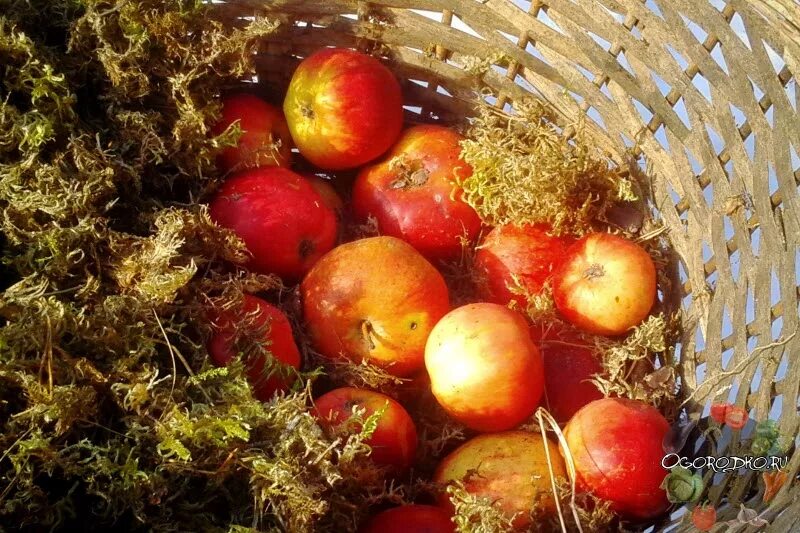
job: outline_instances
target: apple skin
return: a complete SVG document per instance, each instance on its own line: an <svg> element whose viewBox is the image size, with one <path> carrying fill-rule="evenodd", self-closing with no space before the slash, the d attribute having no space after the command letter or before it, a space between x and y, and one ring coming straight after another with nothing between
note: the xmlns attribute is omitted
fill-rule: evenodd
<svg viewBox="0 0 800 533"><path fill-rule="evenodd" d="M226 181L210 203L210 216L217 224L232 230L244 241L251 256L246 266L263 274L275 273L287 281L297 281L312 267L321 256L334 247L337 238L338 227L336 214L325 203L323 199L310 184L294 172L278 167L264 167L239 173Z"/></svg>
<svg viewBox="0 0 800 533"><path fill-rule="evenodd" d="M389 509L374 516L368 521L365 527L361 529L361 533L456 533L455 525L451 520L450 515L440 507L428 505L409 504Z"/></svg>
<svg viewBox="0 0 800 533"><path fill-rule="evenodd" d="M380 156L395 142L401 131L403 120L403 105L400 85L392 72L375 58L350 49L326 48L313 54L301 62L291 80L284 102L284 110L292 137L301 154L317 167L327 170L339 170L356 168Z"/></svg>
<svg viewBox="0 0 800 533"><path fill-rule="evenodd" d="M658 410L644 402L620 398L605 398L590 403L579 410L567 424L564 433L576 470L576 486L578 491L591 492L596 496L611 503L612 509L628 519L648 519L663 513L669 505L666 493L660 486L668 471L660 465L664 454L662 442L670 427L667 421Z"/></svg>
<svg viewBox="0 0 800 533"><path fill-rule="evenodd" d="M449 309L448 289L440 273L410 245L394 237L380 236L355 241L341 245L324 256L307 275L301 285L305 320L314 345L321 355L331 359L345 357L357 363L366 360L397 376L407 376L422 368L426 340L432 328Z"/></svg>
<svg viewBox="0 0 800 533"><path fill-rule="evenodd" d="M255 296L245 294L241 314L223 311L216 314L212 321L214 331L208 342L207 347L212 362L217 366L226 366L238 355L233 344L236 337L237 329L241 327L241 317L258 313L252 324L257 331L264 328L263 343L267 349L278 362L299 369L301 361L300 353L294 339L291 326L285 314L277 308L264 300ZM248 380L251 386L255 397L262 401L269 401L276 391L286 391L293 380L288 377L277 373L268 377L264 375L267 362L264 356L256 356L252 359L245 362Z"/></svg>
<svg viewBox="0 0 800 533"><path fill-rule="evenodd" d="M242 133L237 146L227 148L219 155L217 163L221 172L226 173L266 166L274 166L287 167L291 164L293 144L287 123L282 111L254 95L244 93L226 96L222 102L222 115L220 121L212 127L212 134L220 135L232 124L238 120Z"/></svg>
<svg viewBox="0 0 800 533"><path fill-rule="evenodd" d="M580 239L567 250L565 259L556 270L553 277L553 293L556 306L562 316L580 329L594 334L611 336L620 335L642 322L650 312L656 297L656 270L652 259L644 249L626 238L604 233L592 233Z"/></svg>
<svg viewBox="0 0 800 533"><path fill-rule="evenodd" d="M365 441L372 449L370 457L376 465L389 467L397 471L407 470L414 462L417 445L417 434L415 424L403 406L389 396L369 390L345 387L333 390L317 398L312 413L322 427L328 430L334 430L342 426L352 416L354 407L365 409L364 419L385 407L385 411L378 421L376 429L369 440ZM360 431L361 427L353 429Z"/></svg>
<svg viewBox="0 0 800 533"><path fill-rule="evenodd" d="M595 374L604 374L604 368L598 355L590 346L581 344L579 339L563 343L543 341L539 346L544 361L545 389L543 404L558 423L565 423L581 408L591 402L605 397L591 381Z"/></svg>
<svg viewBox="0 0 800 533"><path fill-rule="evenodd" d="M331 184L330 180L311 174L305 174L301 174L317 192L322 198L326 206L330 208L340 217L344 210L344 203L342 199Z"/></svg>
<svg viewBox="0 0 800 533"><path fill-rule="evenodd" d="M483 432L503 431L517 426L533 414L541 399L544 387L544 374L542 358L529 333L528 325L520 314L498 304L488 303L475 303L460 307L450 312L436 324L428 339L425 350L425 363L431 382L432 393L444 410L452 417L472 429Z"/></svg>
<svg viewBox="0 0 800 533"><path fill-rule="evenodd" d="M556 510L544 441L540 434L526 431L509 431L480 435L466 442L442 460L433 476L433 482L444 484L454 481L461 481L469 493L498 503L501 509L510 517L518 513L513 522L515 528L522 529L532 524L531 512L534 502L543 516L555 515ZM547 439L546 443L554 476L566 479L566 468L557 445ZM452 505L446 493L439 496L439 504L452 513Z"/></svg>
<svg viewBox="0 0 800 533"><path fill-rule="evenodd" d="M515 277L523 289L531 295L540 294L544 285L551 277L555 268L564 260L566 250L572 239L548 234L549 226L543 225L527 225L519 226L508 224L495 227L486 236L475 253L475 268L483 280L479 287L482 297L488 301L504 305L514 301L522 310L528 306L524 295L515 293L508 287L516 287Z"/></svg>
<svg viewBox="0 0 800 533"><path fill-rule="evenodd" d="M432 125L413 126L405 131L384 160L361 170L354 184L352 200L353 210L357 219L363 222L371 215L376 217L380 233L404 239L431 261L458 259L462 253L461 237L472 243L481 229L481 220L473 208L461 200L462 192L456 181L468 178L472 173L472 168L460 159L460 141L464 138L449 128Z"/></svg>

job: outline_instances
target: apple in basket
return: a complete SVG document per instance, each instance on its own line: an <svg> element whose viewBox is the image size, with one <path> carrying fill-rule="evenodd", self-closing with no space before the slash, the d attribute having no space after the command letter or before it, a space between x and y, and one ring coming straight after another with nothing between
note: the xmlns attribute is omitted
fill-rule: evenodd
<svg viewBox="0 0 800 533"><path fill-rule="evenodd" d="M651 256L642 248L627 238L605 233L593 233L582 238L568 248L565 259L556 270L553 277L553 293L556 306L561 315L578 327L590 333L602 335L621 335L639 324L649 314L656 297L656 270Z"/></svg>
<svg viewBox="0 0 800 533"><path fill-rule="evenodd" d="M309 333L315 348L324 356L331 359L344 357L358 363L365 360L383 368L396 376L407 376L422 368L425 343L432 328L449 309L448 289L441 274L409 244L391 236L380 236L350 242L339 246L324 256L307 275L301 285L304 315Z"/></svg>
<svg viewBox="0 0 800 533"><path fill-rule="evenodd" d="M514 300L522 310L527 306L525 295L533 296L540 294L544 286L550 279L555 268L563 261L570 239L549 234L549 225L521 225L506 224L493 228L486 236L478 247L475 256L475 267L480 279L479 288L483 299L504 305Z"/></svg>
<svg viewBox="0 0 800 533"><path fill-rule="evenodd" d="M544 440L539 433L524 431L510 431L480 435L466 442L442 460L434 473L433 482L443 484L460 480L469 494L495 502L509 518L513 517L514 528L524 529L535 521L556 514L556 505L552 489L552 480L563 482L566 478L566 468L557 445L549 440ZM439 504L452 512L452 505L446 493L439 496Z"/></svg>
<svg viewBox="0 0 800 533"><path fill-rule="evenodd" d="M403 406L393 399L378 392L350 387L346 387L333 390L317 398L312 412L323 428L334 432L344 429L354 432L361 431L361 426L349 428L346 427L355 410L363 409L362 421L374 414L383 410L378 419L376 428L371 437L365 442L371 449L370 457L375 464L389 467L397 471L405 470L413 464L417 447L417 432L413 421Z"/></svg>
<svg viewBox="0 0 800 533"><path fill-rule="evenodd" d="M456 533L455 524L451 521L450 514L440 507L429 505L410 504L388 509L372 517L361 531L361 533Z"/></svg>
<svg viewBox="0 0 800 533"><path fill-rule="evenodd" d="M213 331L207 345L210 358L218 366L227 366L240 351L236 344L238 338L256 342L256 351L248 354L244 362L247 369L247 376L255 397L263 401L269 401L276 391L286 390L294 379L289 368L270 368L267 358L271 356L278 363L298 370L301 362L300 353L294 339L290 323L282 311L264 300L255 296L245 294L243 304L238 313L231 310L222 310L215 313L211 320ZM250 331L242 331L242 323L249 325Z"/></svg>
<svg viewBox="0 0 800 533"><path fill-rule="evenodd" d="M408 242L430 260L451 260L460 258L463 249L462 242L470 243L477 237L482 223L475 210L461 200L461 189L457 182L471 176L472 170L460 157L460 135L451 129L433 125L421 125L406 130L384 160L361 170L353 187L353 211L362 222L370 215L376 218L380 232L400 238Z"/></svg>
<svg viewBox="0 0 800 533"><path fill-rule="evenodd" d="M654 517L665 511L669 505L666 492L660 486L668 472L661 465L664 454L662 442L670 427L668 422L657 409L641 401L619 398L605 398L586 405L573 416L565 427L564 433L576 472L576 483L578 491L587 491L602 499L610 502L612 510L629 519L645 519Z"/></svg>
<svg viewBox="0 0 800 533"><path fill-rule="evenodd" d="M320 195L304 178L287 169L276 167L264 167L243 172L235 175L224 183L210 203L210 216L217 224L231 230L243 240L251 256L247 264L251 269L264 274L274 273L289 281L295 281L302 277L322 255L329 251L335 244L338 232L337 216Z"/></svg>
<svg viewBox="0 0 800 533"><path fill-rule="evenodd" d="M396 141L401 131L403 119L403 106L400 86L392 72L375 58L353 50L327 47L313 54L301 62L293 74L284 102L284 110L292 137L301 154L314 165L325 170L336 170L356 168L380 156Z"/></svg>
<svg viewBox="0 0 800 533"><path fill-rule="evenodd" d="M288 167L291 162L292 141L286 120L282 111L254 95L244 93L226 96L222 102L222 115L220 120L212 129L213 135L219 135L236 122L242 132L237 145L226 149L218 156L218 166L223 173L235 172L257 167L268 166Z"/></svg>
<svg viewBox="0 0 800 533"><path fill-rule="evenodd" d="M475 303L460 307L450 312L433 328L425 348L425 364L430 377L432 394L449 415L472 429L485 432L507 430L515 427L533 414L541 399L544 386L543 362L538 349L530 337L528 325L521 314L501 305L490 303Z"/></svg>

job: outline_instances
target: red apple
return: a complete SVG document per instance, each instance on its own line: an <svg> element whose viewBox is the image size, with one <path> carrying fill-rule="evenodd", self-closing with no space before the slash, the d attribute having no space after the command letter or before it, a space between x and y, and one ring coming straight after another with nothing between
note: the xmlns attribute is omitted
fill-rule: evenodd
<svg viewBox="0 0 800 533"><path fill-rule="evenodd" d="M382 512L372 517L361 531L365 533L456 533L455 525L451 520L450 515L440 507L428 505L420 505L412 504L393 508Z"/></svg>
<svg viewBox="0 0 800 533"><path fill-rule="evenodd" d="M349 49L325 48L306 58L297 68L290 83L284 103L284 110L292 137L301 154L317 167L328 170L349 169L358 167L380 156L395 142L401 130L403 119L402 95L399 83L390 70L373 57Z"/></svg>
<svg viewBox="0 0 800 533"><path fill-rule="evenodd" d="M267 167L247 171L236 175L224 183L210 205L210 216L218 225L231 229L244 241L251 256L248 265L253 270L263 273L274 273L289 281L297 280L310 269L319 258L334 246L338 232L336 215L307 181L289 170L277 167Z"/></svg>
<svg viewBox="0 0 800 533"><path fill-rule="evenodd" d="M254 330L243 334L256 335L263 351L268 352L278 363L299 369L301 360L300 353L294 340L290 323L285 315L277 308L260 298L245 294L243 304L240 312L226 311L219 312L213 321L214 332L208 342L208 350L211 360L218 366L227 366L237 355L238 351L236 345L237 336L242 334L241 327L242 323L248 324ZM268 372L269 365L266 354L262 352L249 355L246 363L248 380L253 388L254 396L260 400L267 401L278 391L286 390L294 379L279 370L270 374Z"/></svg>
<svg viewBox="0 0 800 533"><path fill-rule="evenodd" d="M377 423L377 428L366 442L371 448L371 458L377 465L390 467L400 470L406 469L412 465L415 457L417 445L417 435L415 425L408 413L398 402L387 396L377 392L349 387L344 387L329 392L316 399L313 413L323 428L334 431L342 427L354 413L354 408L363 409L365 418L385 408ZM354 427L352 431L361 431L361 427Z"/></svg>
<svg viewBox="0 0 800 533"><path fill-rule="evenodd" d="M302 174L303 176L322 198L325 204L337 214L342 214L344 207L344 202L332 185L329 180L312 174Z"/></svg>
<svg viewBox="0 0 800 533"><path fill-rule="evenodd" d="M566 423L582 406L605 397L591 381L596 374L604 374L604 369L600 356L595 350L580 339L574 337L545 338L538 344L544 361L545 389L543 404L558 422ZM538 328L533 327L531 331L534 342Z"/></svg>
<svg viewBox="0 0 800 533"><path fill-rule="evenodd" d="M556 306L561 315L578 327L590 333L602 335L620 335L639 324L649 313L656 298L656 271L652 259L644 249L626 238L604 233L594 233L584 237L572 245L567 251L565 259L553 275L553 293Z"/></svg>
<svg viewBox="0 0 800 533"><path fill-rule="evenodd" d="M669 429L669 424L659 411L644 402L620 398L607 398L592 402L578 411L567 424L564 432L576 471L577 490L590 492L602 499L610 502L613 510L630 519L646 519L654 517L665 511L669 505L666 493L660 486L668 472L661 464L664 453L662 442Z"/></svg>
<svg viewBox="0 0 800 533"><path fill-rule="evenodd" d="M527 305L525 295L516 293L510 288L520 289L531 295L539 295L544 285L551 277L554 269L563 259L570 239L548 234L549 227L544 225L529 225L519 226L508 224L496 227L490 231L477 249L475 257L475 268L484 281L480 287L483 297L489 301L504 305L514 301L524 310Z"/></svg>
<svg viewBox="0 0 800 533"><path fill-rule="evenodd" d="M393 237L383 236L359 240L341 245L323 257L308 274L301 285L305 317L309 333L316 349L324 356L330 358L344 357L356 362L364 360L377 365L398 376L406 376L422 368L425 343L433 326L449 309L448 289L440 273L407 243Z"/></svg>
<svg viewBox="0 0 800 533"><path fill-rule="evenodd" d="M566 469L557 445L542 438L540 434L526 431L510 431L498 433L480 435L466 442L445 458L439 465L433 477L433 482L443 484L460 480L468 493L497 503L508 517L515 516L513 523L515 528L526 528L536 520L556 513L556 507L552 489L550 467L557 481L566 479ZM440 498L440 505L452 511L452 506L447 495L443 494ZM549 468L547 454L549 453Z"/></svg>
<svg viewBox="0 0 800 533"><path fill-rule="evenodd" d="M363 222L371 215L376 218L380 233L397 237L407 241L430 260L450 260L459 258L462 252L461 239L474 240L481 228L481 221L475 210L461 200L462 191L457 182L471 176L472 170L460 157L460 142L463 138L451 129L432 125L422 125L406 130L383 161L362 169L354 183L352 203L355 216Z"/></svg>
<svg viewBox="0 0 800 533"><path fill-rule="evenodd" d="M292 141L287 123L282 111L254 95L246 94L235 94L224 98L222 104L222 115L220 120L212 129L213 135L220 135L237 120L242 132L237 146L225 149L218 158L218 166L222 172L230 172L265 166L275 166L288 167L291 162Z"/></svg>
<svg viewBox="0 0 800 533"><path fill-rule="evenodd" d="M433 395L449 415L472 429L485 432L506 430L517 426L534 413L542 396L544 385L544 375L542 358L529 333L527 324L520 314L501 305L489 303L477 303L463 306L450 312L436 324L428 339L425 351L425 364L430 378Z"/></svg>

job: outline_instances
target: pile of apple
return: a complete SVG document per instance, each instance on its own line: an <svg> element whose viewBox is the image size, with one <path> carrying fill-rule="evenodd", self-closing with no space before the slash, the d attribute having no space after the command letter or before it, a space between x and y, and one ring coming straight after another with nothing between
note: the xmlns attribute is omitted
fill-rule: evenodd
<svg viewBox="0 0 800 533"><path fill-rule="evenodd" d="M209 205L213 220L242 238L251 256L245 266L255 272L279 275L286 284L299 283L306 333L319 355L334 360L367 361L398 377L429 376L431 393L449 416L478 434L441 460L432 480L442 486L460 480L468 492L496 503L521 529L556 512L550 476L567 477L563 449L534 432L519 429L543 405L562 425L576 473L577 488L607 501L620 516L629 520L647 519L664 512L669 504L663 489L662 442L669 424L655 408L638 401L604 397L589 380L604 369L596 351L567 328L527 322L524 294L537 295L549 285L560 317L588 335L623 336L648 316L656 296L656 271L649 254L631 240L604 232L576 239L548 234L548 226L500 226L486 229L475 211L460 199L459 181L472 175L470 167L460 158L460 135L448 128L428 124L403 130L403 104L400 86L391 72L374 58L346 49L325 49L305 59L293 74L282 111L246 93L225 97L217 134L237 123L243 132L237 145L222 153L218 163L227 178ZM360 407L368 414L385 409L370 440L371 460L393 474L408 472L416 458L417 434L414 421L400 402L376 391L343 386L314 399L313 412L325 430L335 431ZM373 517L367 531L453 531L451 503L443 490L438 505L412 505L395 508ZM288 318L276 307L256 296L245 296L244 312L257 314L269 352L281 363L300 369L301 359ZM452 309L445 280L437 268L460 257L466 244L475 248L475 269L486 278L476 302ZM290 171L294 145L304 159L322 171L358 170L348 208L326 180ZM232 340L239 326L235 317L220 313L209 346L210 358L220 366L237 356ZM264 355L245 361L254 395L265 401L289 385L288 378L265 374ZM373 217L381 235L338 244L343 215L359 223Z"/></svg>

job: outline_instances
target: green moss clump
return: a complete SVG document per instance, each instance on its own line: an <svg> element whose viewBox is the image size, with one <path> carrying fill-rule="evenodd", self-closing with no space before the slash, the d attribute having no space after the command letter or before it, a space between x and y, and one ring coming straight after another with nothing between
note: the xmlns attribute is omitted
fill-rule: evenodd
<svg viewBox="0 0 800 533"><path fill-rule="evenodd" d="M465 199L488 225L539 223L550 223L557 234L568 232L580 235L595 228L597 221L604 220L609 209L618 202L636 200L632 183L597 154L581 136L581 124L574 126L578 134L572 141L546 118L544 107L537 102L517 102L515 114L508 114L487 105L481 106L462 143L462 157L473 169L472 175L462 181Z"/></svg>

